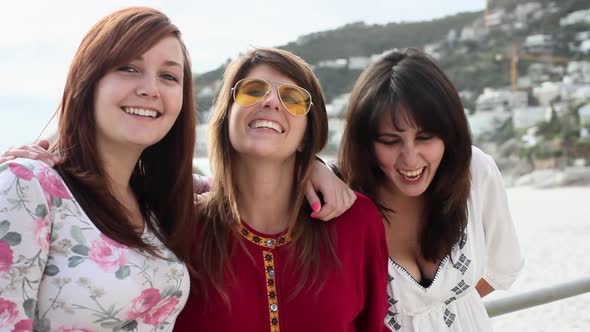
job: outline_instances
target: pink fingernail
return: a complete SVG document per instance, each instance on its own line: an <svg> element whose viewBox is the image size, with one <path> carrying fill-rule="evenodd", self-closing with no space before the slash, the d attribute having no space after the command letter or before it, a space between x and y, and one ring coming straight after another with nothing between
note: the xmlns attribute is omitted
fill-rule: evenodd
<svg viewBox="0 0 590 332"><path fill-rule="evenodd" d="M318 217L315 213L311 213L310 215L313 219L314 218L318 219Z"/></svg>
<svg viewBox="0 0 590 332"><path fill-rule="evenodd" d="M312 210L315 212L319 211L321 207L322 206L318 203L314 203L313 205L312 203Z"/></svg>

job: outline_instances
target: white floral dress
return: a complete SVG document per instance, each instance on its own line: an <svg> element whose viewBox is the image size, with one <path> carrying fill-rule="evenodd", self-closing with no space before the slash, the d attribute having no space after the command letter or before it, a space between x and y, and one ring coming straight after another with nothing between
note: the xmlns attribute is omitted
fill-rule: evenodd
<svg viewBox="0 0 590 332"><path fill-rule="evenodd" d="M455 246L450 258L446 257L440 264L429 287L423 287L401 266L389 258L389 283L388 290L390 309L385 320L386 325L394 331L411 332L451 331L456 332L483 332L492 330L491 320L488 316L475 286L482 277L495 289L505 290L514 282L524 263L514 225L509 210L502 178L492 158L477 148L473 147L471 166L472 185L468 205L468 222L463 240Z"/></svg>
<svg viewBox="0 0 590 332"><path fill-rule="evenodd" d="M142 236L145 242L157 247L163 259L117 243L100 233L77 203L57 172L37 160L17 159L0 165L0 331L57 331L62 332L119 331L171 331L176 318L186 301L189 291L189 277L186 267L148 230Z"/></svg>

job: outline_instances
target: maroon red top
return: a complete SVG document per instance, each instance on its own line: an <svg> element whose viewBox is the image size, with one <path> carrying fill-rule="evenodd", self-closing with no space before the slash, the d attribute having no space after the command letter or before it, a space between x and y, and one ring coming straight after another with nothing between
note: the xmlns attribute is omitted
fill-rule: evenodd
<svg viewBox="0 0 590 332"><path fill-rule="evenodd" d="M328 269L322 287L305 288L292 298L291 294L298 281L295 272L285 264L293 247L288 245L290 238L281 234L271 235L259 233L244 224L240 231L245 240L243 247L239 246L230 261L237 277L235 282L228 281L225 286L231 305L227 306L212 287L209 291L209 297L207 301L192 294L176 322L174 331L261 332L310 332L389 331L383 322L387 309L387 248L382 219L375 205L365 196L357 194L358 198L353 206L341 216L322 225L333 230L335 250L342 266Z"/></svg>

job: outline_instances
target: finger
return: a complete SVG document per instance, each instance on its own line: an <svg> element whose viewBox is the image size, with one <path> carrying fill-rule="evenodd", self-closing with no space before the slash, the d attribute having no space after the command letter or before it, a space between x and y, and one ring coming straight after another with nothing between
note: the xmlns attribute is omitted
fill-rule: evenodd
<svg viewBox="0 0 590 332"><path fill-rule="evenodd" d="M23 157L22 153L28 151L33 151L35 150L31 147L33 146L25 145L21 145L23 146L16 147L12 147L5 151L2 155L3 157L8 156Z"/></svg>
<svg viewBox="0 0 590 332"><path fill-rule="evenodd" d="M324 202L324 204L318 212L314 212L312 215L314 218L319 219L324 221L328 221L333 218L332 217L335 207L334 203L328 202Z"/></svg>
<svg viewBox="0 0 590 332"><path fill-rule="evenodd" d="M48 141L44 139L37 141L36 144L38 146L45 150L48 150L50 145Z"/></svg>
<svg viewBox="0 0 590 332"><path fill-rule="evenodd" d="M34 151L44 158L53 158L55 154L48 151L37 145L33 145L29 147L32 149L30 150Z"/></svg>
<svg viewBox="0 0 590 332"><path fill-rule="evenodd" d="M320 199L312 185L311 182L308 181L305 187L305 195L308 203L312 210L312 211L317 212L321 209L321 203Z"/></svg>
<svg viewBox="0 0 590 332"><path fill-rule="evenodd" d="M0 157L0 164L2 164L8 161L15 159L15 157L13 156L8 156L4 157Z"/></svg>

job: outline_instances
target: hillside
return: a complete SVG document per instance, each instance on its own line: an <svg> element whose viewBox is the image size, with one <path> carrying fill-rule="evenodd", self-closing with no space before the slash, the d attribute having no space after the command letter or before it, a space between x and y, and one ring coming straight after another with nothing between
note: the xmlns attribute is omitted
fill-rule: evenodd
<svg viewBox="0 0 590 332"><path fill-rule="evenodd" d="M349 24L337 29L309 34L279 47L294 52L314 66L314 70L321 82L328 102L351 89L354 81L369 62L382 52L393 48L414 47L421 48L436 58L460 91L469 91L467 95L477 96L487 87L504 87L510 85L510 62L508 56L513 44L518 45L522 52L539 51L524 48L529 36L543 34L551 35L550 55L565 57L572 60L589 58L588 54L579 54L570 49L577 33L590 30L589 24L560 25L560 20L573 11L590 8L588 1L580 0L565 0L557 2L546 0L525 3L514 0L494 0L491 4L486 18L483 11L458 14L425 22L391 23L383 25L370 25L360 22ZM215 94L215 81L221 77L223 66L213 71L197 75L195 79L198 110L205 111L210 108ZM532 62L521 60L518 64L518 73L527 73ZM468 97L463 100L468 109L473 109L475 97Z"/></svg>

